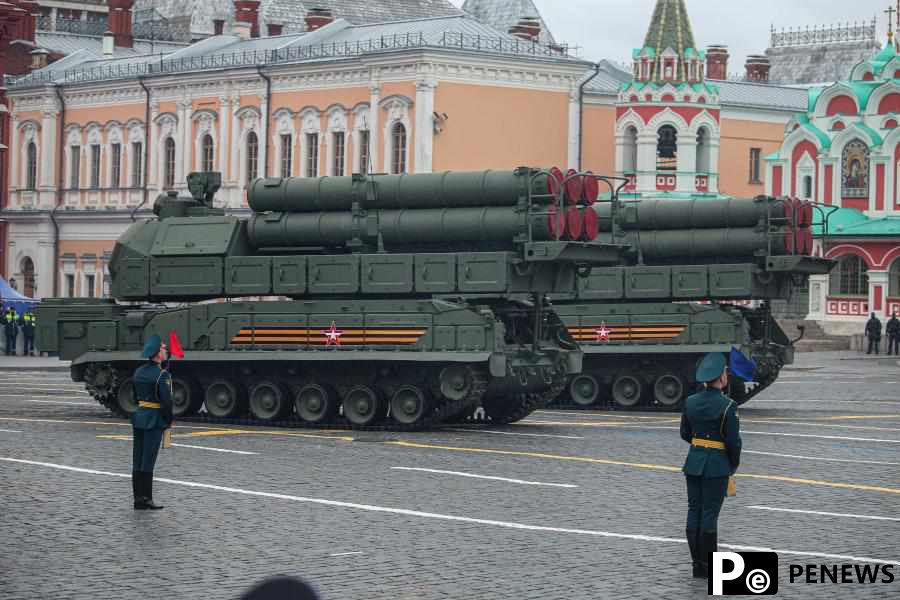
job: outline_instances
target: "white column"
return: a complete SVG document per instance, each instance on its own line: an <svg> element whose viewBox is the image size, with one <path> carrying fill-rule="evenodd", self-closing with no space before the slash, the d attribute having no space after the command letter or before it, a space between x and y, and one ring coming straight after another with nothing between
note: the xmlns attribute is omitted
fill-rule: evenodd
<svg viewBox="0 0 900 600"><path fill-rule="evenodd" d="M56 188L56 161L58 148L57 139L57 132L58 128L57 113L54 111L45 111L43 115L41 135L40 154L40 173L39 186L42 191L50 191Z"/></svg>
<svg viewBox="0 0 900 600"><path fill-rule="evenodd" d="M147 152L148 160L146 165L142 164L142 169L146 169L145 177L147 178L148 189L159 191L161 187L159 181L158 161L159 151L159 129L156 121L159 114L159 103L155 100L151 100L150 109L150 123L145 123L144 132L144 142L145 146L144 150ZM144 161L143 156L138 159Z"/></svg>
<svg viewBox="0 0 900 600"><path fill-rule="evenodd" d="M421 81L416 83L415 128L414 148L415 158L414 173L431 173L433 169L434 125L433 121L434 105L434 91L437 83L430 81Z"/></svg>
<svg viewBox="0 0 900 600"><path fill-rule="evenodd" d="M222 175L223 183L227 178L227 169L230 143L229 134L229 128L231 121L230 100L225 96L219 98L219 123L220 127L218 155L218 168Z"/></svg>
<svg viewBox="0 0 900 600"><path fill-rule="evenodd" d="M53 283L54 263L56 259L54 255L54 246L52 241L38 241L38 255L34 257L35 263L35 277L36 291L35 298L39 299L53 296ZM65 291L60 287L59 292L59 297Z"/></svg>
<svg viewBox="0 0 900 600"><path fill-rule="evenodd" d="M684 135L680 131L678 142L677 174L676 191L683 193L693 193L697 190L695 181L697 162L697 148L696 137L689 132Z"/></svg>
<svg viewBox="0 0 900 600"><path fill-rule="evenodd" d="M186 176L192 169L192 135L193 131L192 112L192 102L187 100L182 103L180 107L182 115L179 118L180 134L180 139L181 155L178 161L179 167L176 171L177 175L175 184L177 189L186 189Z"/></svg>
<svg viewBox="0 0 900 600"><path fill-rule="evenodd" d="M267 109L267 97L264 93L258 96L259 102L259 108L261 116L260 123L260 129L258 138L259 142L259 149L258 160L259 164L257 172L258 176L269 175L267 150L268 142L268 135L270 132L270 127L266 127L269 122L269 117Z"/></svg>
<svg viewBox="0 0 900 600"><path fill-rule="evenodd" d="M719 182L721 175L719 171L719 166L720 144L718 138L714 140L710 140L709 169L709 193L719 193Z"/></svg>
<svg viewBox="0 0 900 600"><path fill-rule="evenodd" d="M822 321L826 318L826 310L827 296L829 288L829 275L810 275L809 280L810 291L809 300L809 313L806 318L807 320Z"/></svg>
<svg viewBox="0 0 900 600"><path fill-rule="evenodd" d="M379 132L381 127L379 126L381 113L380 100L380 86L374 83L370 88L369 135L370 141L369 146L370 161L373 166L373 172L380 172L379 166L380 164L378 151L380 142Z"/></svg>
<svg viewBox="0 0 900 600"><path fill-rule="evenodd" d="M656 132L651 131L638 134L637 169L638 173L637 180L637 191L640 193L651 193L656 191L657 143L658 145L658 137Z"/></svg>
<svg viewBox="0 0 900 600"><path fill-rule="evenodd" d="M11 190L15 189L19 187L19 158L21 151L19 144L19 128L20 120L17 114L13 114L11 118L11 138L10 147L7 151L9 156L10 165L9 178L9 186ZM13 200L12 193L9 200ZM14 200L18 201L17 196Z"/></svg>
<svg viewBox="0 0 900 600"><path fill-rule="evenodd" d="M571 89L569 95L568 128L568 151L567 162L569 168L578 169L578 152L581 133L580 129L581 119L581 113L577 89Z"/></svg>
<svg viewBox="0 0 900 600"><path fill-rule="evenodd" d="M230 114L231 128L228 151L230 154L230 168L228 174L228 186L238 186L239 168L238 162L240 153L238 146L240 142L240 129L237 117L237 113L240 107L240 97L235 97L231 99L231 109Z"/></svg>
<svg viewBox="0 0 900 600"><path fill-rule="evenodd" d="M615 140L616 145L615 150L615 160L614 171L616 176L622 176L624 173L625 156L626 136L622 135L616 135Z"/></svg>

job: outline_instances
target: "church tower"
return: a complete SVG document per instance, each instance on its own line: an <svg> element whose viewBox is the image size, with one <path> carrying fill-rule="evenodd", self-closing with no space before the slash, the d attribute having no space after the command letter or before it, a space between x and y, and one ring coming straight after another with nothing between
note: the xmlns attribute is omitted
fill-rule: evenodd
<svg viewBox="0 0 900 600"><path fill-rule="evenodd" d="M705 82L705 53L697 49L684 0L658 0L643 46L633 51L633 80L621 87L617 103L616 142L616 172L631 181L625 191L636 196L676 195L685 197L718 194L718 165L720 130L719 87Z"/></svg>

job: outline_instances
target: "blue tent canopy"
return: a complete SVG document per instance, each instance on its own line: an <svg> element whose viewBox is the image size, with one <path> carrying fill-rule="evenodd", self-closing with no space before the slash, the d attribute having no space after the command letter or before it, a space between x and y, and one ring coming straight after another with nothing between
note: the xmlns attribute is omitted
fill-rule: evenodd
<svg viewBox="0 0 900 600"><path fill-rule="evenodd" d="M0 277L0 302L4 312L11 305L20 314L26 312L29 308L33 308L38 301L27 297L10 287L6 280Z"/></svg>

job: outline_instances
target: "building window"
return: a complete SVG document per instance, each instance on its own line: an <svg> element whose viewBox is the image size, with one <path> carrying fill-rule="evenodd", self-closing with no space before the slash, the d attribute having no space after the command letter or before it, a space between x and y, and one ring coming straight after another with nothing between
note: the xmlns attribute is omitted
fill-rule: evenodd
<svg viewBox="0 0 900 600"><path fill-rule="evenodd" d="M392 174L399 174L405 173L407 168L407 156L406 151L407 135L405 126L401 123L396 123L392 129Z"/></svg>
<svg viewBox="0 0 900 600"><path fill-rule="evenodd" d="M95 293L95 274L89 274L85 276L85 286L86 284L85 296L89 298L94 298L96 294Z"/></svg>
<svg viewBox="0 0 900 600"><path fill-rule="evenodd" d="M258 176L258 156L259 148L258 137L256 133L252 131L248 133L246 143L246 161L247 185L253 182Z"/></svg>
<svg viewBox="0 0 900 600"><path fill-rule="evenodd" d="M117 143L111 144L111 188L118 189L121 184L121 144Z"/></svg>
<svg viewBox="0 0 900 600"><path fill-rule="evenodd" d="M101 148L99 144L91 144L91 174L90 185L91 189L100 189L100 173L101 167L100 163L101 155Z"/></svg>
<svg viewBox="0 0 900 600"><path fill-rule="evenodd" d="M359 135L359 172L366 174L371 171L369 147L370 149L370 134L369 130L360 130Z"/></svg>
<svg viewBox="0 0 900 600"><path fill-rule="evenodd" d="M863 259L855 255L847 255L838 259L838 263L830 275L830 294L834 296L868 296L868 284L867 265Z"/></svg>
<svg viewBox="0 0 900 600"><path fill-rule="evenodd" d="M166 189L170 189L174 188L175 181L176 147L174 139L170 137L165 140L164 147L164 186Z"/></svg>
<svg viewBox="0 0 900 600"><path fill-rule="evenodd" d="M343 176L345 173L345 132L333 132L333 149L334 153L333 162L333 176Z"/></svg>
<svg viewBox="0 0 900 600"><path fill-rule="evenodd" d="M631 126L626 130L625 139L623 171L624 174L634 174L637 170L637 152L638 148L637 143L638 132L636 127Z"/></svg>
<svg viewBox="0 0 900 600"><path fill-rule="evenodd" d="M813 177L808 175L803 177L803 198L808 200L812 198L813 190L812 191L813 182Z"/></svg>
<svg viewBox="0 0 900 600"><path fill-rule="evenodd" d="M749 167L749 183L753 184L757 184L761 183L760 177L761 157L761 148L750 148Z"/></svg>
<svg viewBox="0 0 900 600"><path fill-rule="evenodd" d="M697 138L696 155L696 172L702 174L706 174L710 172L711 153L709 130L705 127L701 127L698 132Z"/></svg>
<svg viewBox="0 0 900 600"><path fill-rule="evenodd" d="M306 136L307 147L306 168L306 177L317 177L318 175L319 152L318 133L307 133Z"/></svg>
<svg viewBox="0 0 900 600"><path fill-rule="evenodd" d="M143 172L143 142L131 142L132 151L131 180L131 188L137 188L142 186Z"/></svg>
<svg viewBox="0 0 900 600"><path fill-rule="evenodd" d="M293 148L293 136L290 134L282 134L280 138L281 140L281 178L288 178L292 176Z"/></svg>
<svg viewBox="0 0 900 600"><path fill-rule="evenodd" d="M65 274L65 281L66 297L72 298L75 297L75 274Z"/></svg>
<svg viewBox="0 0 900 600"><path fill-rule="evenodd" d="M211 135L205 134L202 140L202 171L211 172L215 170L214 165L215 150L214 145L214 141Z"/></svg>
<svg viewBox="0 0 900 600"><path fill-rule="evenodd" d="M26 189L31 190L36 190L37 162L37 148L35 142L29 142L27 149L27 162L26 169L27 167L26 180Z"/></svg>
<svg viewBox="0 0 900 600"><path fill-rule="evenodd" d="M677 169L677 131L672 125L665 125L658 130L657 163L657 171L669 171L674 173Z"/></svg>
<svg viewBox="0 0 900 600"><path fill-rule="evenodd" d="M81 147L76 145L70 147L70 189L76 190L80 188L80 155Z"/></svg>

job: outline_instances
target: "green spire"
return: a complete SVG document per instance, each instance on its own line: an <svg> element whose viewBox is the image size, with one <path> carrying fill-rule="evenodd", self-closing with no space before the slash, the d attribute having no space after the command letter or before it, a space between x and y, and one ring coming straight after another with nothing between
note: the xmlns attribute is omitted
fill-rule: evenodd
<svg viewBox="0 0 900 600"><path fill-rule="evenodd" d="M644 44L644 48L652 48L658 56L668 48L672 49L683 58L687 49L696 49L690 21L685 4L685 0L658 0Z"/></svg>

